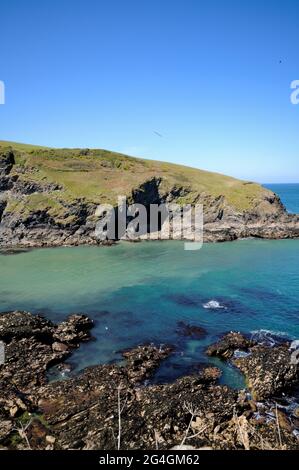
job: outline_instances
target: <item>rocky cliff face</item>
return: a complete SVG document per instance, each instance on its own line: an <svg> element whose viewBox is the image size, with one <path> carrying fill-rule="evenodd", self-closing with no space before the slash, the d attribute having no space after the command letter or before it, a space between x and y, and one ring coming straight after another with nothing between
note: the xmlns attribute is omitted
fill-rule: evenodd
<svg viewBox="0 0 299 470"><path fill-rule="evenodd" d="M99 187L112 188L114 196L125 193L129 203L142 203L148 208L150 204L173 203L202 203L204 208L204 241L224 241L247 237L272 238L299 238L299 216L289 215L276 194L257 185L223 177L223 182L219 176L196 170L173 166L165 168L160 164L150 168L142 161L128 158L128 163L122 155L120 160L99 157L87 151L80 151L75 156L57 157L53 152L40 154L22 152L9 148L4 149L0 148L0 247L25 246L49 246L91 244L100 243L95 234L95 227L98 220L95 215L98 204L107 202L106 192L91 193L87 184L90 177L90 188L99 180Z"/></svg>

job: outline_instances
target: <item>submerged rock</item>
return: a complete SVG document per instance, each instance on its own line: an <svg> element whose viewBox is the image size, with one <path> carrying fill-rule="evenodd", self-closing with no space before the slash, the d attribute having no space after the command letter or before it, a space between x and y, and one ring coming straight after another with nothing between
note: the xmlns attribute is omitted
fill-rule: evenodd
<svg viewBox="0 0 299 470"><path fill-rule="evenodd" d="M189 337L195 339L199 339L203 338L207 335L207 331L202 327L195 325L186 324L185 322L181 321L179 322L178 323L177 332L181 335L187 337Z"/></svg>

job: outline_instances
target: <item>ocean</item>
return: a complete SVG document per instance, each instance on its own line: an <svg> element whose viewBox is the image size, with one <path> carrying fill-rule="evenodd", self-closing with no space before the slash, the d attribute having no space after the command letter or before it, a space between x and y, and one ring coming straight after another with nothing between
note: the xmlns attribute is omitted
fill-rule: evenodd
<svg viewBox="0 0 299 470"><path fill-rule="evenodd" d="M92 333L95 340L82 345L68 361L72 364L74 373L89 365L121 360L121 350L143 343L170 344L175 347L175 353L161 365L153 380L157 382L165 382L190 372L194 372L204 364L215 364L223 370L222 382L237 388L244 386L243 378L236 369L215 358L208 358L205 353L207 346L217 340L219 336L233 329L271 341L273 337L299 339L299 240L241 240L220 244L205 244L201 250L189 252L183 250L183 241L146 242L132 244L124 242L112 247L80 247L40 249L9 255L0 254L0 312L17 309L40 313L54 321L62 321L69 313L82 312L92 317L96 323ZM266 185L278 193L289 211L299 213L299 185ZM188 324L202 326L206 331L206 337L199 339L183 337L180 327L182 321ZM57 372L53 370L50 377L57 378Z"/></svg>
<svg viewBox="0 0 299 470"><path fill-rule="evenodd" d="M287 210L291 213L299 213L299 184L266 184L263 186L273 191L279 195L281 199Z"/></svg>
<svg viewBox="0 0 299 470"><path fill-rule="evenodd" d="M196 370L204 364L215 364L223 370L222 382L238 388L244 386L242 377L236 369L216 359L209 359L205 353L206 347L226 332L234 330L271 338L271 334L292 339L299 339L299 240L242 240L220 244L205 244L201 250L190 252L183 250L183 242L173 241L132 243L124 242L112 247L81 247L38 249L13 255L0 255L0 295L2 312L19 309L43 314L54 321L62 321L69 313L82 312L92 317L96 323L92 333L96 340L82 345L69 360L76 372L89 365L121 360L121 350L143 343L170 344L175 347L175 353L163 363L153 379L158 382L164 382ZM182 336L179 326L181 320L187 324L202 326L206 331L206 337L200 340Z"/></svg>

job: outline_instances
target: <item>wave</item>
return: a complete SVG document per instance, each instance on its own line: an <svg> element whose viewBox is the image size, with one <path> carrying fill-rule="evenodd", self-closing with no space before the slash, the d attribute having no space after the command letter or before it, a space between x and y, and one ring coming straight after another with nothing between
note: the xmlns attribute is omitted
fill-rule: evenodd
<svg viewBox="0 0 299 470"><path fill-rule="evenodd" d="M290 339L290 335L286 332L280 331L276 331L264 329L258 329L260 330L255 330L251 331L251 339L262 345L269 346L267 347L272 347L276 345L286 341L286 340Z"/></svg>
<svg viewBox="0 0 299 470"><path fill-rule="evenodd" d="M227 307L226 307L216 300L211 300L206 303L203 304L203 308L208 309L227 309Z"/></svg>

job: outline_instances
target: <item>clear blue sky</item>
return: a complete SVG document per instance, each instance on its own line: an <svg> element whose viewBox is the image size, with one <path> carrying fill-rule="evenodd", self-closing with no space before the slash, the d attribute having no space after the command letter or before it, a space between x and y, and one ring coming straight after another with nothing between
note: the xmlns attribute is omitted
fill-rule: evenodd
<svg viewBox="0 0 299 470"><path fill-rule="evenodd" d="M299 107L290 103L290 82L299 78L299 0L293 0L97 0L25 0L6 0L1 2L0 80L6 84L6 104L0 107L0 139L63 147L99 147L144 157L175 162L263 182L299 182Z"/></svg>

